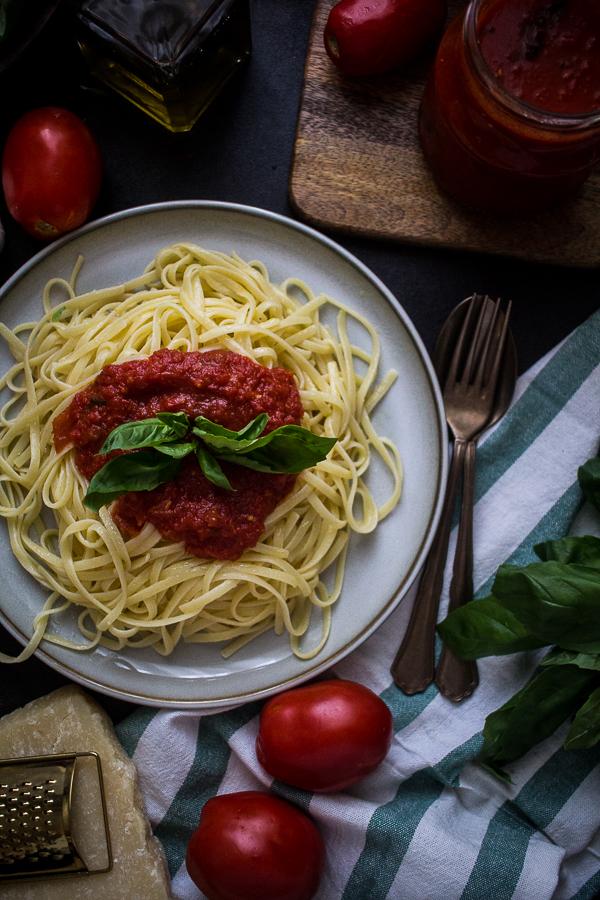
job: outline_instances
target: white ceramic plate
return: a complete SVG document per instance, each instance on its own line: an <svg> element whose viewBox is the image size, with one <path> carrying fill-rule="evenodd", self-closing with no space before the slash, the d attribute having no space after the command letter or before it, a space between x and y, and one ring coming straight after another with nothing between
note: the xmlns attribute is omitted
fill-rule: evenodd
<svg viewBox="0 0 600 900"><path fill-rule="evenodd" d="M302 662L291 652L287 636L265 633L227 661L222 658L217 644L182 644L166 659L150 648L117 652L101 648L83 654L45 643L37 655L52 667L85 686L116 697L152 706L185 707L222 707L264 697L312 677L334 664L365 640L401 601L420 569L437 524L446 478L446 429L441 398L430 360L411 322L395 298L365 266L333 242L308 227L272 213L233 204L193 201L153 205L122 212L87 225L43 250L8 281L0 293L2 320L10 327L42 316L41 289L52 276L68 277L79 254L86 260L77 281L80 292L112 285L139 274L159 249L179 241L190 241L214 250L235 251L247 260L260 259L266 264L271 280L278 283L291 276L299 276L317 293L323 291L371 319L382 339L381 372L396 368L399 377L373 417L379 432L393 439L401 452L405 474L403 494L399 505L370 536L353 535L342 595L334 610L330 640L315 659ZM11 551L4 523L0 525L0 621L23 644L31 635L33 618L45 599L45 592L18 564ZM55 626L63 635L79 640L74 616L68 615ZM389 485L383 472L369 486L382 499ZM0 365L5 372L13 361L4 345L0 349Z"/></svg>

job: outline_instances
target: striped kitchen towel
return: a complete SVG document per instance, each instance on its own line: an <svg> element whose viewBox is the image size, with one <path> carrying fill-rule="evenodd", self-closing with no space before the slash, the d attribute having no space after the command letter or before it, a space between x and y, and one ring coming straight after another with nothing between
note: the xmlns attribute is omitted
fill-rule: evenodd
<svg viewBox="0 0 600 900"><path fill-rule="evenodd" d="M334 668L332 675L359 681L379 693L394 715L395 737L388 757L376 772L345 793L315 795L272 782L258 765L254 750L260 707L259 702L211 715L142 708L118 726L119 738L137 764L154 832L165 846L177 900L198 900L203 896L188 877L184 862L187 841L197 824L203 803L214 794L252 789L273 790L311 813L324 838L329 855L317 900L587 900L600 891L600 749L564 751L565 725L511 768L513 786L498 781L476 762L484 719L529 680L545 650L479 660L480 684L473 696L458 706L441 697L434 685L415 697L404 696L391 681L389 669L409 617L413 591L369 640ZM533 559L532 546L542 540L563 537L571 527L600 533L600 519L582 504L576 474L578 466L597 453L600 430L600 311L519 380L514 402L505 418L479 445L474 522L475 583L478 596L487 595L497 566L505 562L523 565ZM439 616L446 615L447 587Z"/></svg>

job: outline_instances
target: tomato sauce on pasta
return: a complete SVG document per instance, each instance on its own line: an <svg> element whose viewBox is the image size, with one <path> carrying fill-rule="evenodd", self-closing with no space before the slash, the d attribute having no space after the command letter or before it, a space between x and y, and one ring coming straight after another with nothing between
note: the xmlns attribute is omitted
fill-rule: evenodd
<svg viewBox="0 0 600 900"><path fill-rule="evenodd" d="M201 415L231 430L238 431L263 412L269 415L265 433L284 425L300 425L303 410L293 374L281 367L267 368L240 354L221 350L186 352L162 348L147 358L106 366L90 386L76 395L67 409L56 418L53 426L55 447L58 452L73 444L77 468L88 480L111 459L124 451L100 455L99 451L112 430L125 422L150 418L162 412L184 412L191 420ZM255 546L264 529L265 519L294 485L297 476L266 473L229 463L222 464L233 491L216 486L204 476L194 456L185 461L176 477L152 490L131 492L116 500L111 516L125 536L138 535L146 521L152 523L164 539L184 542L188 553L201 557L237 560L245 549Z"/></svg>

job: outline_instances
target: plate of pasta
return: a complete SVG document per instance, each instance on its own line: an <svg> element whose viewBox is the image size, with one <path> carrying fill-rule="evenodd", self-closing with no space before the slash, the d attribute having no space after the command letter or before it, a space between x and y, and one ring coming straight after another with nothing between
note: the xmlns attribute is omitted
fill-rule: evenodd
<svg viewBox="0 0 600 900"><path fill-rule="evenodd" d="M429 358L410 320L394 296L360 261L315 230L276 214L234 204L190 200L142 207L94 221L42 251L9 280L0 293L1 412L0 417L0 621L25 646L18 660L35 654L71 679L112 696L152 706L221 708L271 694L322 673L366 639L401 601L421 568L437 524L446 476L446 430L441 397Z"/></svg>

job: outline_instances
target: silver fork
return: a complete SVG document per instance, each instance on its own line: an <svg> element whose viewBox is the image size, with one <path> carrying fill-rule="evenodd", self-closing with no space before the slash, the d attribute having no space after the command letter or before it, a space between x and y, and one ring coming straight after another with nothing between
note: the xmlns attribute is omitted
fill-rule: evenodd
<svg viewBox="0 0 600 900"><path fill-rule="evenodd" d="M466 461L465 488L459 533L461 555L457 561L453 581L453 609L467 599L470 579L472 595L472 499L476 441L492 416L496 389L508 330L509 306L499 336L496 328L501 301L496 302L492 316L485 317L488 300L474 295L467 311L450 365L443 392L447 420L454 437L454 450L445 499L438 529L428 556L406 634L391 667L394 682L407 694L422 692L433 681L435 628L454 509L461 475ZM453 693L452 699L461 699L473 691L478 682L476 664L463 662L445 652L437 687L447 696ZM473 334L469 337L478 300L482 300L478 321ZM457 691L454 686L457 670L460 678L460 687Z"/></svg>
<svg viewBox="0 0 600 900"><path fill-rule="evenodd" d="M491 416L503 352L507 337L511 303L509 303L499 336L496 328L500 304L499 299L495 305L483 353L479 363L473 385L464 386L464 380L454 384L452 392L444 396L448 417L448 404L462 405L465 401L460 395L461 390L471 391L472 418L469 423L474 433L468 440L465 448L462 504L450 592L448 613L473 598L473 519L474 489L477 439L485 428ZM457 658L444 644L435 674L435 682L441 693L449 699L457 702L470 695L478 684L478 672L476 662ZM472 348L465 369L470 371ZM479 428L474 424L477 416L479 422L485 420ZM482 313L485 306L485 300L482 306Z"/></svg>

